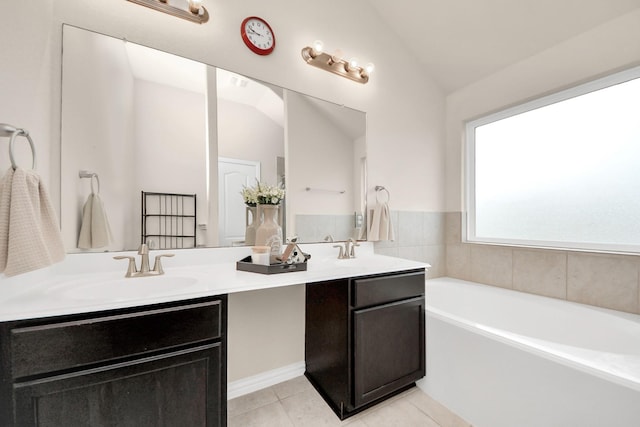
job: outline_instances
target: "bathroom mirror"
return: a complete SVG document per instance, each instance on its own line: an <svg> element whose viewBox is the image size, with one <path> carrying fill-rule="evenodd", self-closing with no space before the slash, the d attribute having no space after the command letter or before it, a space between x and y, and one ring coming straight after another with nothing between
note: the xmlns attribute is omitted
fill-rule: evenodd
<svg viewBox="0 0 640 427"><path fill-rule="evenodd" d="M366 238L366 117L365 113L174 55L65 24L63 30L61 133L61 228L67 252L84 252L78 246L84 204L91 192L98 192L111 229L112 241L108 246L88 250L99 251L135 250L140 244L144 227L152 228L165 221L164 233L182 237L163 241L150 231L145 239L153 248L208 247L243 245L248 213L240 192L242 185L252 185L257 180L273 185L283 184L287 192L279 216L285 238L296 236L304 243L323 241L328 235L337 240ZM194 195L187 204L172 197L162 199L155 194ZM150 205L159 209L149 225L148 220ZM144 206L142 191L154 194Z"/></svg>

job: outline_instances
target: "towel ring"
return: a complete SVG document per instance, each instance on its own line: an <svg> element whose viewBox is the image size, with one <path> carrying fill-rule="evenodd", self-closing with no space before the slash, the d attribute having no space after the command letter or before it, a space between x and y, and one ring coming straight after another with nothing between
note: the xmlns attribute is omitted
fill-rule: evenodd
<svg viewBox="0 0 640 427"><path fill-rule="evenodd" d="M35 146L28 132L24 129L19 129L7 124L0 124L0 136L10 137L9 148L9 155L12 167L15 170L17 166L14 156L13 149L14 142L17 136L24 136L28 141L31 149L32 155L32 169L36 170L36 155Z"/></svg>
<svg viewBox="0 0 640 427"><path fill-rule="evenodd" d="M100 183L98 175L94 173L91 177L90 180L91 186L91 190L93 194L98 194L100 193ZM98 190L97 193L96 192L94 189L93 178L95 178L97 185Z"/></svg>
<svg viewBox="0 0 640 427"><path fill-rule="evenodd" d="M90 180L91 186L91 190L92 194L100 194L100 183L98 175L96 173L90 172L84 170L80 170L82 171L79 171L79 177L82 178L89 178ZM97 193L96 192L94 188L94 183L93 178L95 178L97 185L98 189Z"/></svg>
<svg viewBox="0 0 640 427"><path fill-rule="evenodd" d="M384 201L384 203L388 203L390 200L390 194L388 190L383 186L375 186L374 188L376 192L376 199L377 203L381 203L380 198L379 200L379 195L383 190L386 194L386 201Z"/></svg>

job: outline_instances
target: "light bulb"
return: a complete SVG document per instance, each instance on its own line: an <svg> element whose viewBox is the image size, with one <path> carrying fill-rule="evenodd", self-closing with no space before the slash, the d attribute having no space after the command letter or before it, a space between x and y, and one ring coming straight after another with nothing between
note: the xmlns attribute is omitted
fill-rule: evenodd
<svg viewBox="0 0 640 427"><path fill-rule="evenodd" d="M340 49L336 49L331 57L332 62L339 62L341 61L343 56L344 56L344 52Z"/></svg>
<svg viewBox="0 0 640 427"><path fill-rule="evenodd" d="M202 3L202 0L188 0L189 6L191 13L197 14L200 12L200 8Z"/></svg>
<svg viewBox="0 0 640 427"><path fill-rule="evenodd" d="M358 59L354 57L350 59L348 63L348 71L354 71L358 69Z"/></svg>
<svg viewBox="0 0 640 427"><path fill-rule="evenodd" d="M375 67L373 63L368 63L364 68L364 73L367 75L369 75L374 71Z"/></svg>
<svg viewBox="0 0 640 427"><path fill-rule="evenodd" d="M313 42L312 47L312 53L314 57L322 53L323 47L323 43L321 40L317 40Z"/></svg>

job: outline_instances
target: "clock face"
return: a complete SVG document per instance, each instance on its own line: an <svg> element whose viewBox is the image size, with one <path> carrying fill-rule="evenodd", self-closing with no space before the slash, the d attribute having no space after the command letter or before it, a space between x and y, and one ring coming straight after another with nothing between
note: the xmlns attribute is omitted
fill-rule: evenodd
<svg viewBox="0 0 640 427"><path fill-rule="evenodd" d="M241 23L241 36L246 45L255 53L261 55L268 55L275 49L275 36L272 29L267 22L260 18L256 17L248 17Z"/></svg>

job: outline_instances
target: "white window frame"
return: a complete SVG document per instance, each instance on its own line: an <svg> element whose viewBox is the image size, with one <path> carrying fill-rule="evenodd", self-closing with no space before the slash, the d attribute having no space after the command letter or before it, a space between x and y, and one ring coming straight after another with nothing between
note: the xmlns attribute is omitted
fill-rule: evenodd
<svg viewBox="0 0 640 427"><path fill-rule="evenodd" d="M476 237L475 163L475 128L529 111L583 95L612 86L640 78L640 66L626 70L617 72L595 80L501 110L466 122L464 126L465 154L465 191L466 215L463 219L466 223L466 227L462 226L465 232L464 241L471 243L482 243L545 248L550 249L573 249L608 252L640 253L640 241L638 245L618 244L587 244L576 242L567 242L536 240L522 240L498 238Z"/></svg>

